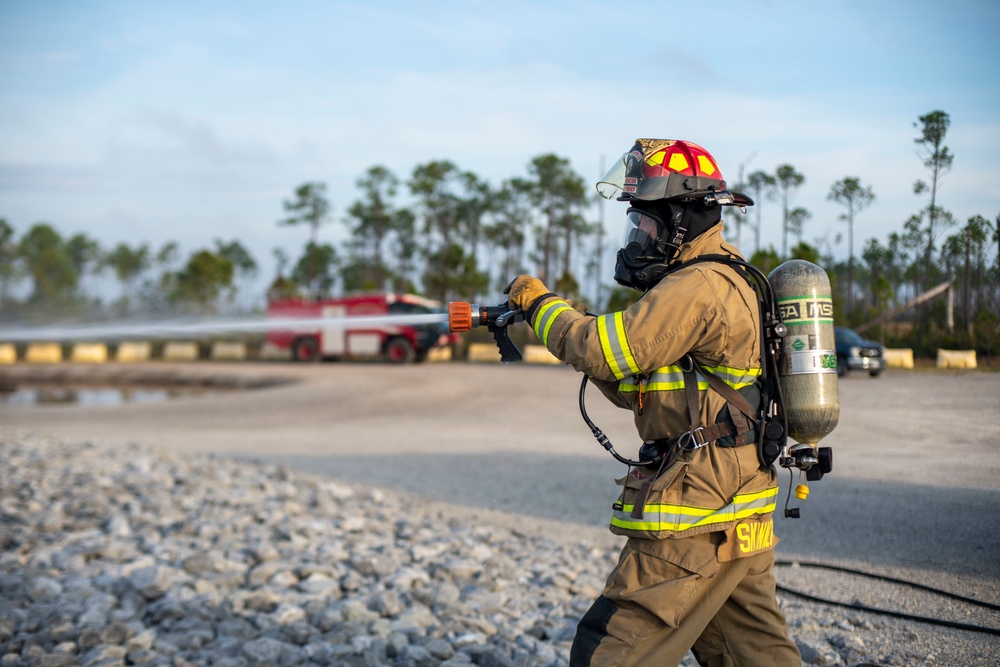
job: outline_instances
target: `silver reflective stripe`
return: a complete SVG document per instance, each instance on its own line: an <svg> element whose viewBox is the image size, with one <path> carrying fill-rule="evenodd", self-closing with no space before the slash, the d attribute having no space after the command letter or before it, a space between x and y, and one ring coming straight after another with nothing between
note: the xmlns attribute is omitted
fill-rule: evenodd
<svg viewBox="0 0 1000 667"><path fill-rule="evenodd" d="M597 326L598 336L605 359L613 375L618 379L622 379L628 375L642 373L634 358L628 342L624 327L624 315L620 312L599 316Z"/></svg>
<svg viewBox="0 0 1000 667"><path fill-rule="evenodd" d="M549 331L557 316L561 313L572 309L565 301L559 300L554 300L542 305L536 316L534 326L534 331L543 344L547 346L547 342Z"/></svg>
<svg viewBox="0 0 1000 667"><path fill-rule="evenodd" d="M738 389L751 385L760 377L762 371L758 368L752 369L740 369L722 366L715 367L705 367L711 372L732 387ZM703 379L699 374L699 382Z"/></svg>
<svg viewBox="0 0 1000 667"><path fill-rule="evenodd" d="M635 376L623 379L618 388L619 392L627 393L639 391L639 385L641 381L643 391L669 391L680 390L684 389L683 372L677 364L660 368L649 375L648 379ZM721 366L708 369L736 390L753 384L761 373L760 369L741 370ZM702 374L696 373L699 390L707 390L710 385Z"/></svg>

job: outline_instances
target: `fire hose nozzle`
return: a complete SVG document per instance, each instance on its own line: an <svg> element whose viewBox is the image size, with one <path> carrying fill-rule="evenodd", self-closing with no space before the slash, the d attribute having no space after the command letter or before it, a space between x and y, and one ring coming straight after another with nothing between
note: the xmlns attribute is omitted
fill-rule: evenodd
<svg viewBox="0 0 1000 667"><path fill-rule="evenodd" d="M496 341L502 362L507 363L521 361L522 355L510 338L507 331L509 325L525 320L525 314L519 309L510 309L509 304L505 302L494 307L490 306L486 307L466 302L448 302L448 322L450 331L459 333L468 331L475 327L484 326L490 331Z"/></svg>
<svg viewBox="0 0 1000 667"><path fill-rule="evenodd" d="M474 325L473 320L473 305L467 302L450 302L448 305L448 318L449 328L451 332L466 332L472 329Z"/></svg>

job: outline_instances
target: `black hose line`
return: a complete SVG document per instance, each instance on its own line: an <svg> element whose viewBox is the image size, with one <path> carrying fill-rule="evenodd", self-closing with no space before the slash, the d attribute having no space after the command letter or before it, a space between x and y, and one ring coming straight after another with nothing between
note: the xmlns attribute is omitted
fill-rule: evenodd
<svg viewBox="0 0 1000 667"><path fill-rule="evenodd" d="M811 595L780 585L775 585L778 591L810 601L902 619L962 630L1000 636L1000 629L957 622L871 607L855 603L847 603ZM1000 612L1000 605L971 598L917 583L896 578L828 564L791 561L775 561L775 566L787 566L822 569L865 577L881 581L903 585L966 603Z"/></svg>

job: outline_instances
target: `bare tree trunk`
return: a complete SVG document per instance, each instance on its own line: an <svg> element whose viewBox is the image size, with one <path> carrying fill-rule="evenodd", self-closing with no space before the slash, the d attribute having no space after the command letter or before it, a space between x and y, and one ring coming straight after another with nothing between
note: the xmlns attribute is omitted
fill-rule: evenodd
<svg viewBox="0 0 1000 667"><path fill-rule="evenodd" d="M848 205L848 212L849 253L848 272L848 316L853 316L854 300L854 267L853 244L853 234L854 216L853 205Z"/></svg>
<svg viewBox="0 0 1000 667"><path fill-rule="evenodd" d="M554 213L552 204L550 201L547 207L547 218L544 236L542 264L540 280L552 283L549 273L552 246L553 226Z"/></svg>
<svg viewBox="0 0 1000 667"><path fill-rule="evenodd" d="M970 258L971 230L967 227L965 231L965 263L963 287L963 315L965 320L967 332L971 340L973 336L973 327L970 315Z"/></svg>

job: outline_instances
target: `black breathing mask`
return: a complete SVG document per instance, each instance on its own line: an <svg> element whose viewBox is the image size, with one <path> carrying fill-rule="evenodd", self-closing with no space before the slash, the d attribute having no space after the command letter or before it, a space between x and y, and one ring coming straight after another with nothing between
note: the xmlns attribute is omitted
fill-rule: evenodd
<svg viewBox="0 0 1000 667"><path fill-rule="evenodd" d="M661 206L658 212L632 207L627 210L625 227L621 247L617 254L614 278L621 285L642 291L646 291L657 283L667 272L667 265L683 242L687 231L682 225L684 217L684 207Z"/></svg>

